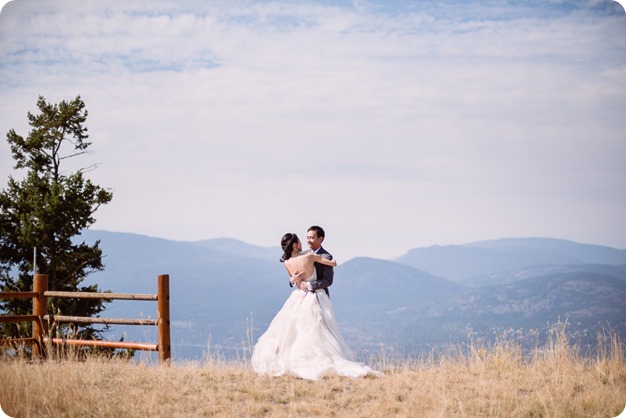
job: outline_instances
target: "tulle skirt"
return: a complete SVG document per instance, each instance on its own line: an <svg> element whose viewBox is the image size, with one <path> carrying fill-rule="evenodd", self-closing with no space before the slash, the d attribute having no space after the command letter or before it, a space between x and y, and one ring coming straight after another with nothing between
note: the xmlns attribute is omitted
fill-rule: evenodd
<svg viewBox="0 0 626 418"><path fill-rule="evenodd" d="M368 374L381 375L364 364L355 361L352 353L339 331L334 315L332 305L328 296L322 289L315 292L307 292L295 289L270 324L267 330L259 339L254 348L251 363L254 371L258 373L273 376L292 374L304 379L316 380L325 375L333 374L357 378Z"/></svg>

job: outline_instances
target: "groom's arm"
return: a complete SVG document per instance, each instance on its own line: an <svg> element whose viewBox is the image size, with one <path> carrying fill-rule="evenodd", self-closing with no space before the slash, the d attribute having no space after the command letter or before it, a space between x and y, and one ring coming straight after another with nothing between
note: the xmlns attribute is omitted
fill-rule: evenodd
<svg viewBox="0 0 626 418"><path fill-rule="evenodd" d="M290 287L293 287L297 285L303 281L306 277L305 278L304 272L296 272L296 273L292 275L287 268L286 268L289 275L290 275L289 284Z"/></svg>

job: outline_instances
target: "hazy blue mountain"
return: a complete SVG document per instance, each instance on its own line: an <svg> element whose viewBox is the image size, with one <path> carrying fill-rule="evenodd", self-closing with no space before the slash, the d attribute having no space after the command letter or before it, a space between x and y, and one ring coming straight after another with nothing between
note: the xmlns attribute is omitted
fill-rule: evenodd
<svg viewBox="0 0 626 418"><path fill-rule="evenodd" d="M383 348L386 355L415 355L425 350L440 349L447 343L467 340L470 335L492 336L504 331L545 335L548 325L568 320L571 333L583 344L592 345L597 332L609 326L626 336L623 319L626 315L626 264L621 262L624 251L548 239L511 239L457 246L417 249L394 261L360 257L342 263L335 271L335 280L330 292L338 322L350 346L362 357L378 355ZM89 281L113 292L155 293L157 275L170 274L173 358L200 358L208 351L222 355L245 355L292 291L283 265L277 261L282 252L277 248L262 248L228 238L191 242L178 242L132 234L87 230L82 237L88 242L101 241L106 269L89 277ZM156 303L116 301L109 305L102 317L156 317ZM124 333L126 341L157 341L155 328L115 326L107 338L117 338Z"/></svg>
<svg viewBox="0 0 626 418"><path fill-rule="evenodd" d="M592 264L621 265L626 264L626 251L603 246L575 243L570 241L546 238L510 238L490 241L484 241L462 245L436 246L412 249L394 261L407 264L439 276L470 285L493 282L502 278L503 274L511 279L517 274L524 278L523 271L550 266L568 266Z"/></svg>
<svg viewBox="0 0 626 418"><path fill-rule="evenodd" d="M376 355L381 346L393 347L392 352L400 352L408 339L397 332L407 319L414 317L414 313L420 311L425 307L440 303L462 294L466 288L462 285L427 273L413 267L386 260L359 257L348 261L336 268L334 283L331 287L331 298L337 318L347 339L362 356Z"/></svg>
<svg viewBox="0 0 626 418"><path fill-rule="evenodd" d="M555 257L553 261L558 261L561 257L564 259L573 259L575 263L594 264L626 264L626 250L620 250L605 246L578 243L566 240L547 238L506 238L502 239L483 241L467 244L468 247L475 248L493 249L501 251L531 255L539 257Z"/></svg>
<svg viewBox="0 0 626 418"><path fill-rule="evenodd" d="M249 244L242 241L230 238L215 238L217 239L212 239L193 242L192 243L211 249L220 251L225 253L236 254L244 254L249 257L259 258L270 261L277 261L283 253L279 246L266 248Z"/></svg>
<svg viewBox="0 0 626 418"><path fill-rule="evenodd" d="M240 346L245 338L250 317L259 318L265 326L288 295L289 289L284 266L277 261L280 254L272 261L234 251L232 244L227 251L211 248L210 242L177 242L131 234L124 234L99 231L87 231L82 235L86 241L92 242L99 238L103 250L105 270L89 276L89 282L98 283L101 289L117 292L156 293L157 279L158 274L170 274L170 283L173 350L189 352L189 356L201 357L210 339L213 345L228 346ZM109 305L102 317L156 317L156 303L116 301ZM124 332L128 334L127 340L138 337L155 339L155 331L141 327L115 327L116 332ZM248 249L249 244L241 243L242 249Z"/></svg>
<svg viewBox="0 0 626 418"><path fill-rule="evenodd" d="M463 291L465 287L449 280L434 276L416 268L390 261L370 258L359 257L348 261L336 268L336 278L331 289L333 298L337 300L338 309L346 309L367 311L377 307L399 309L432 300L451 296Z"/></svg>
<svg viewBox="0 0 626 418"><path fill-rule="evenodd" d="M597 334L613 330L622 336L626 334L626 324L623 319L626 314L626 281L607 275L582 272L569 273L535 277L500 286L496 285L470 289L463 294L424 309L417 309L404 318L401 334L408 337L404 347L410 347L424 335L429 335L430 343L443 342L449 336L455 336L461 341L465 335L477 335L493 339L503 332L514 334L518 340L530 343L545 340L548 329L558 322L567 323L568 333L581 349L593 350L597 343ZM436 331L444 329L444 334Z"/></svg>
<svg viewBox="0 0 626 418"><path fill-rule="evenodd" d="M335 309L339 318L361 318L361 324L371 327L351 327L346 330L352 339L359 342L361 351L375 351L383 343L390 353L416 353L455 341L463 341L471 335L494 337L508 329L528 333L524 338L544 338L550 325L560 321L568 322L569 331L581 345L594 346L597 332L610 326L621 333L626 333L626 328L623 319L626 314L626 266L589 265L591 272L576 268L556 272L539 269L527 277L511 280L509 284L469 288L428 274L422 271L388 261L364 259L356 259L337 269L337 274L343 279L333 284ZM365 289L352 288L352 282L362 283ZM374 284L380 281L386 286L378 289Z"/></svg>
<svg viewBox="0 0 626 418"><path fill-rule="evenodd" d="M472 279L470 284L473 286L482 286L496 284L506 284L529 278L540 276L552 276L576 273L602 274L624 280L626 280L626 264L619 265L599 264L565 264L561 265L547 265L523 267L514 270L504 271L476 277Z"/></svg>

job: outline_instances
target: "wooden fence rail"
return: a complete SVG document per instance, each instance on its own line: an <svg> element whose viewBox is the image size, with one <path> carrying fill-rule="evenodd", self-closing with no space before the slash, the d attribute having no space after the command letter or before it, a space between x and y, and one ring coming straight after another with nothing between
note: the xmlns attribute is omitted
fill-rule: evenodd
<svg viewBox="0 0 626 418"><path fill-rule="evenodd" d="M33 354L40 357L44 356L44 343L100 347L154 351L158 351L160 361L165 362L171 359L169 275L159 275L157 283L157 294L133 294L117 293L48 291L48 276L43 274L35 274L32 292L0 292L0 299L27 298L33 298L33 315L8 315L0 316L0 323L33 322L32 338L10 339L0 340L0 344L28 343L32 344ZM114 300L134 300L157 301L157 320L114 318L102 318L56 315L48 315L47 310L47 297L66 298L84 298ZM50 321L59 322L109 324L134 325L149 325L158 327L158 344L150 344L127 342L117 342L98 340L81 340L52 338L48 337L48 325Z"/></svg>

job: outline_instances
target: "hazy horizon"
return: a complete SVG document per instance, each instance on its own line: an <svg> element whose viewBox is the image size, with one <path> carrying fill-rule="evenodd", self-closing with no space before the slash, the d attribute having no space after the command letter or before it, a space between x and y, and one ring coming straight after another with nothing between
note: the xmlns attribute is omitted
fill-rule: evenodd
<svg viewBox="0 0 626 418"><path fill-rule="evenodd" d="M581 242L569 240L557 237L537 236L509 236L483 240L470 241L459 243L447 243L408 247L400 253L389 257L382 257L378 255L369 255L355 254L349 257L338 260L340 264L351 259L363 257L372 258L391 261L406 254L411 250L436 247L461 246L469 245L486 242L505 240L526 240L531 239L564 241L576 244L597 246L609 248L620 251L626 251L626 248L620 248L589 242ZM266 246L253 243L240 238L229 236L212 237L210 238L194 240L179 240L127 231L116 231L93 228L88 229L95 233L101 232L119 234L126 234L142 236L153 239L162 239L168 241L187 243L195 243L214 240L233 240L264 249L276 249L277 260L280 255L280 244ZM332 247L327 248L334 254ZM306 244L302 243L305 250Z"/></svg>

